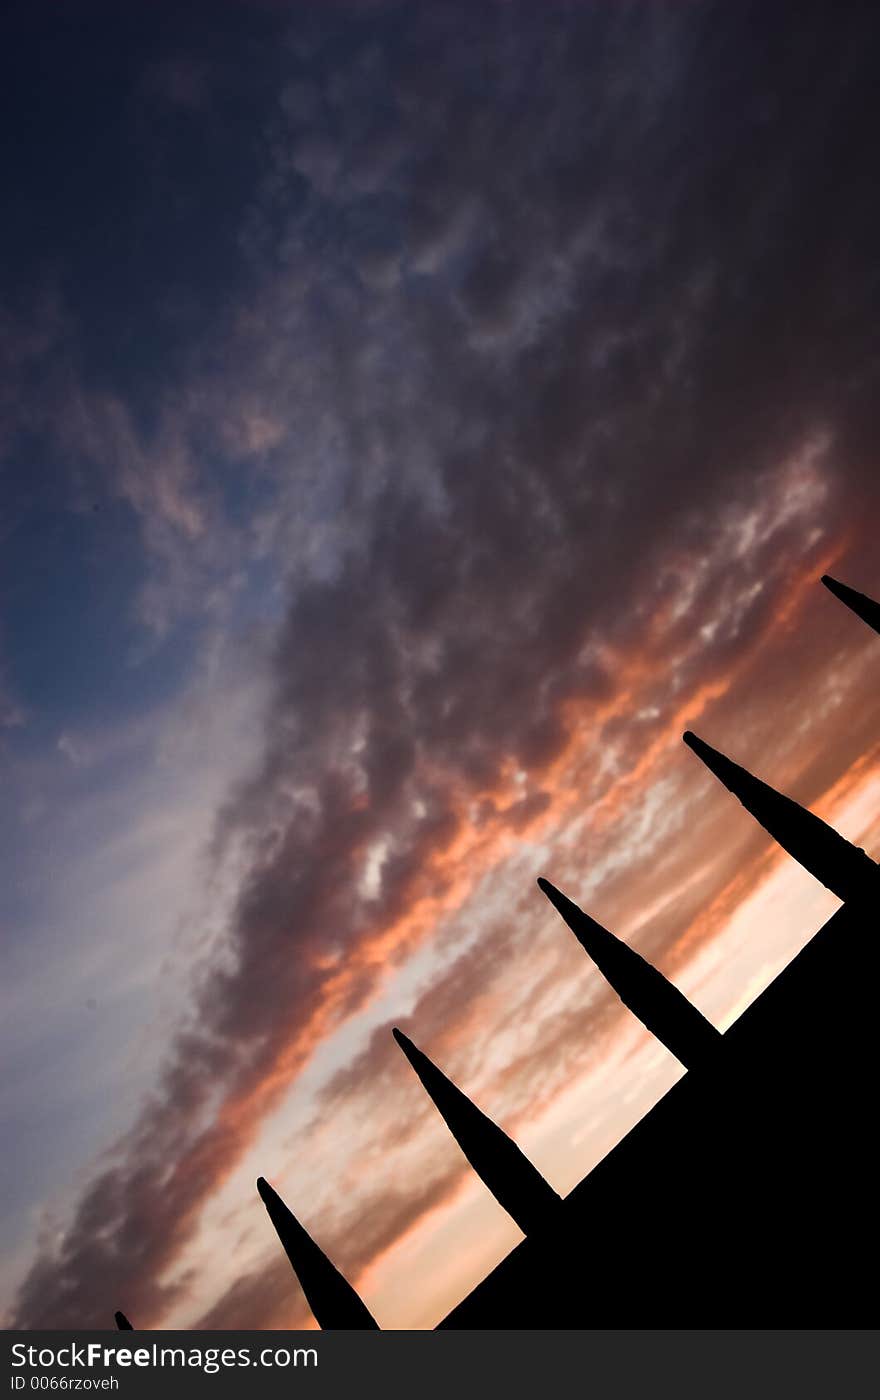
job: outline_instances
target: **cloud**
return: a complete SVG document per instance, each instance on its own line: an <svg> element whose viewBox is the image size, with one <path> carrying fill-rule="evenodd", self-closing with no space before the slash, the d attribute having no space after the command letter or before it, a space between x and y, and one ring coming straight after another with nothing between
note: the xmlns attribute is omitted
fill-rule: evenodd
<svg viewBox="0 0 880 1400"><path fill-rule="evenodd" d="M71 394L63 432L139 519L153 568L141 612L158 629L214 609L229 627L242 596L261 591L275 634L261 759L218 811L213 854L241 875L224 949L200 971L191 1019L172 1041L155 1091L83 1195L59 1246L35 1259L13 1310L18 1327L98 1326L118 1297L142 1326L185 1306L190 1282L180 1268L206 1205L320 1047L368 1012L427 947L434 986L413 992L414 1022L472 1069L484 1037L496 1046L485 1086L511 1121L536 1112L586 1067L585 1024L602 1029L611 1013L572 971L574 953L502 903L479 949L461 934L476 888L491 875L510 893L547 840L571 872L589 851L587 883L616 913L677 891L648 940L663 954L716 881L718 813L674 774L669 751L682 716L740 704L771 647L784 643L787 611L829 559L859 548L876 525L865 351L873 326L858 289L873 257L864 229L877 210L859 107L873 81L857 19L811 15L796 29L765 15L754 43L750 10L375 6L346 22L310 11L292 34L290 66L265 143L265 180L242 225L243 276L206 338L187 348L182 382L167 384L148 432L122 395ZM385 1185L359 1185L353 1210L321 1217L340 1263L358 1272L455 1188L460 1168L406 1176L425 1139L377 1102L393 1053L378 1033L317 1093L316 1120L361 1102L367 1141L385 1141L405 1155ZM271 1316L279 1268L228 1283L205 1325ZM691 867L707 871L701 887L686 885L687 855L662 850L677 801L709 815ZM638 876L655 845L664 879Z"/></svg>

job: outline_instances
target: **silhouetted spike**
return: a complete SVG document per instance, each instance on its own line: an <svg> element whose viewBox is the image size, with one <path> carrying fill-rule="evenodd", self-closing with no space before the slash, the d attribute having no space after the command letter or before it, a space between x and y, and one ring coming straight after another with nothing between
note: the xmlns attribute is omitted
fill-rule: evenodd
<svg viewBox="0 0 880 1400"><path fill-rule="evenodd" d="M561 1206L561 1199L513 1140L485 1114L399 1029L393 1028L393 1034L469 1163L493 1195L525 1234L546 1226Z"/></svg>
<svg viewBox="0 0 880 1400"><path fill-rule="evenodd" d="M723 1036L682 993L643 957L589 916L544 878L538 878L538 886L554 906L625 1005L687 1068L696 1068L715 1055Z"/></svg>
<svg viewBox="0 0 880 1400"><path fill-rule="evenodd" d="M876 899L880 891L877 866L864 850L853 845L812 812L777 791L688 731L683 740L781 846L813 875L842 900L865 898Z"/></svg>
<svg viewBox="0 0 880 1400"><path fill-rule="evenodd" d="M117 1330L134 1330L132 1325L124 1313L120 1311L116 1311L114 1315L117 1328Z"/></svg>
<svg viewBox="0 0 880 1400"><path fill-rule="evenodd" d="M847 606L876 632L880 633L880 603L825 574L821 580L828 590Z"/></svg>
<svg viewBox="0 0 880 1400"><path fill-rule="evenodd" d="M317 1321L321 1329L378 1329L378 1325L357 1293L327 1257L264 1178L257 1179L257 1189Z"/></svg>

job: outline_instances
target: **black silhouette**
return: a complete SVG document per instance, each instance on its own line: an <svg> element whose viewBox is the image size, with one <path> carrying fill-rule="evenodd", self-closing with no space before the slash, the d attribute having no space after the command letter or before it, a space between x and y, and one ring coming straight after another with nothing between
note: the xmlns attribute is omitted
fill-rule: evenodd
<svg viewBox="0 0 880 1400"><path fill-rule="evenodd" d="M726 1033L712 1073L686 1074L563 1202L564 1229L522 1242L440 1325L446 1327L700 1327L871 1326L874 1312L863 1279L877 1248L875 1124L870 1106L875 1099L877 942L874 910L845 905Z"/></svg>
<svg viewBox="0 0 880 1400"><path fill-rule="evenodd" d="M393 1034L469 1163L483 1182L526 1235L547 1225L561 1206L561 1199L512 1139L484 1113L398 1029L394 1027Z"/></svg>
<svg viewBox="0 0 880 1400"><path fill-rule="evenodd" d="M567 1197L556 1228L524 1240L439 1326L443 1327L797 1327L873 1325L875 1318L864 1280L877 1249L875 1098L878 961L877 908L879 888L875 863L816 817L688 733L685 740L789 853L847 902L722 1036L711 1067L685 1075ZM560 908L577 933L596 931L567 900ZM864 599L866 620L880 616L878 605Z"/></svg>
<svg viewBox="0 0 880 1400"><path fill-rule="evenodd" d="M689 1070L567 1197L561 1200L513 1142L397 1029L395 1037L471 1164L527 1236L440 1324L440 1328L739 1327L861 1327L874 1323L866 1282L877 1254L875 1105L879 867L811 812L757 779L689 732L683 739L781 845L846 903L723 1035L660 973L542 878L538 883L625 1004ZM320 1327L376 1328L369 1310L262 1177L257 1187ZM825 577L829 589L880 632L879 604ZM117 1327L132 1328L124 1314L116 1313Z"/></svg>
<svg viewBox="0 0 880 1400"><path fill-rule="evenodd" d="M114 1315L116 1324L118 1330L134 1330L132 1325L124 1313L120 1311L116 1311Z"/></svg>
<svg viewBox="0 0 880 1400"><path fill-rule="evenodd" d="M758 779L689 731L683 737L686 744L736 797L780 845L822 883L842 900L866 898L875 899L880 891L877 865L862 849L854 846L813 813Z"/></svg>
<svg viewBox="0 0 880 1400"><path fill-rule="evenodd" d="M590 917L544 878L539 878L537 884L554 906L625 1005L689 1069L711 1062L722 1038L719 1032L680 991L646 960Z"/></svg>
<svg viewBox="0 0 880 1400"><path fill-rule="evenodd" d="M335 1267L263 1177L257 1179L257 1189L318 1323L323 1329L376 1329L377 1323L354 1289Z"/></svg>
<svg viewBox="0 0 880 1400"><path fill-rule="evenodd" d="M825 574L821 581L830 591L875 631L880 633L880 603Z"/></svg>

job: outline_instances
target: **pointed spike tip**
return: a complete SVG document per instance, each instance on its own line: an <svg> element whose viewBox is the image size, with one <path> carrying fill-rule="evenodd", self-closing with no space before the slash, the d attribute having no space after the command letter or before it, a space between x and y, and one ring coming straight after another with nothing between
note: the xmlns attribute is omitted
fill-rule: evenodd
<svg viewBox="0 0 880 1400"><path fill-rule="evenodd" d="M537 882L538 887L559 912L565 916L565 908L571 904L567 897L548 880L544 877L538 877Z"/></svg>
<svg viewBox="0 0 880 1400"><path fill-rule="evenodd" d="M114 1314L114 1319L118 1330L134 1330L133 1326L125 1314L121 1311L117 1310Z"/></svg>
<svg viewBox="0 0 880 1400"><path fill-rule="evenodd" d="M663 1044L688 1068L703 1063L716 1051L721 1035L675 986L639 954L593 919L546 880L538 883L582 946L622 1001Z"/></svg>
<svg viewBox="0 0 880 1400"><path fill-rule="evenodd" d="M727 778L734 769L739 768L725 754L714 748L694 732L687 729L682 736L683 742L719 779L727 785Z"/></svg>
<svg viewBox="0 0 880 1400"><path fill-rule="evenodd" d="M355 1290L333 1264L279 1196L262 1176L257 1181L257 1188L266 1208L270 1220L321 1328L375 1329L378 1325Z"/></svg>
<svg viewBox="0 0 880 1400"><path fill-rule="evenodd" d="M415 1067L415 1059L420 1053L418 1048L410 1038L398 1027L392 1027L392 1033L395 1041L410 1063Z"/></svg>
<svg viewBox="0 0 880 1400"><path fill-rule="evenodd" d="M472 1167L499 1203L511 1216L525 1234L544 1227L559 1205L559 1198L513 1140L496 1124L416 1045L396 1026L392 1033L410 1065Z"/></svg>
<svg viewBox="0 0 880 1400"><path fill-rule="evenodd" d="M745 768L688 730L682 738L698 758L785 851L842 900L867 897L872 900L876 898L878 873L876 863L861 849L854 846L814 813L752 774Z"/></svg>
<svg viewBox="0 0 880 1400"><path fill-rule="evenodd" d="M842 601L847 602L847 595L853 596L854 592L850 587L828 574L824 574L821 578L820 582L835 596Z"/></svg>
<svg viewBox="0 0 880 1400"><path fill-rule="evenodd" d="M875 599L828 575L824 575L821 581L829 591L858 617L875 631L880 633L880 603Z"/></svg>
<svg viewBox="0 0 880 1400"><path fill-rule="evenodd" d="M545 878L541 876L536 883L577 938L592 956L592 945L596 938L606 941L610 939L614 942L618 941L572 900ZM585 939L591 940L588 948Z"/></svg>

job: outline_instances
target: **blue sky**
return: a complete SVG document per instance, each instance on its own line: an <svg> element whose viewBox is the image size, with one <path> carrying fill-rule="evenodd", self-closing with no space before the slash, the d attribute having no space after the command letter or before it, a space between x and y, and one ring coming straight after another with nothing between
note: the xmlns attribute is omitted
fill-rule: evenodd
<svg viewBox="0 0 880 1400"><path fill-rule="evenodd" d="M686 724L871 844L877 655L815 583L825 569L878 593L876 564L874 18L823 7L371 3L13 6L3 51L5 123L15 133L2 222L0 626L0 925L4 940L2 1293L10 1324L102 1326L120 1306L142 1324L293 1325L308 1313L272 1251L252 1178L272 1178L389 1325L432 1324L517 1239L433 1125L388 1030L397 1021L521 1140L560 1190L572 1185L675 1078L675 1064L630 1025L543 911L533 877L545 873L672 974L719 1024L757 992L829 912L827 902L724 803L678 742Z"/></svg>

